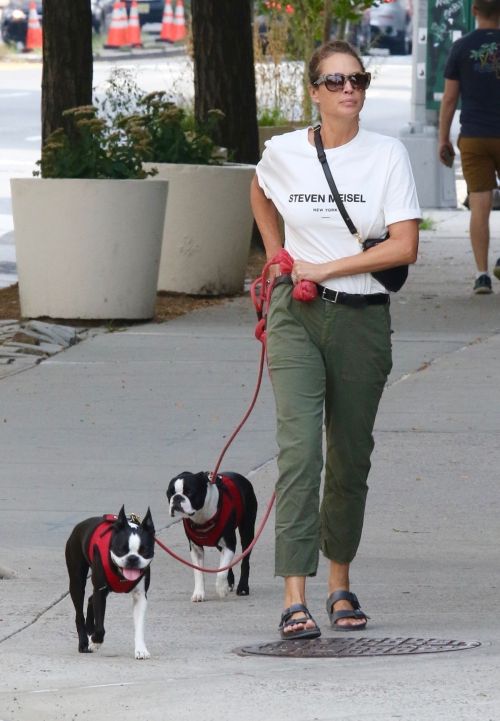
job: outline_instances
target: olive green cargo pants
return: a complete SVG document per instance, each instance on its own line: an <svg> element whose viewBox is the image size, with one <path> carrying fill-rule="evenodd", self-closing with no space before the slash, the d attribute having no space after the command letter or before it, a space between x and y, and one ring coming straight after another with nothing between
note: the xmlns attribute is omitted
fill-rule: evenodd
<svg viewBox="0 0 500 721"><path fill-rule="evenodd" d="M371 454L374 445L372 433L380 398L391 368L390 314L388 305L375 305L356 308L335 304L318 298L311 302L296 301L291 297L292 287L282 284L274 289L268 316L268 363L276 404L279 478L276 487L276 521L275 574L281 576L312 576L316 574L320 548L328 559L347 564L354 558L361 538ZM323 422L326 428L326 457L323 499L320 507L320 482L323 463Z"/></svg>

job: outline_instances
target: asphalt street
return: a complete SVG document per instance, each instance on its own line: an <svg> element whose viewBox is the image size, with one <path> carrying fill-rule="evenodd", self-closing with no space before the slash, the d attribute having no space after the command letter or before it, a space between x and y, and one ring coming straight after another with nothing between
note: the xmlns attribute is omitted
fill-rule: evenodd
<svg viewBox="0 0 500 721"><path fill-rule="evenodd" d="M272 517L252 555L249 598L216 599L213 576L207 579L207 602L192 604L192 572L158 549L153 564L146 634L151 660L134 660L131 599L114 595L108 602L106 642L97 654L79 655L63 555L65 541L76 521L124 507L142 515L150 505L160 538L183 556L188 549L180 524L171 525L164 494L170 478L181 470L209 469L252 398L260 347L253 337L254 319L248 296L159 325L151 323L93 337L24 372L0 381L2 538L0 565L16 575L0 581L1 721L134 718L143 721L206 719L340 720L495 721L500 717L500 630L495 614L500 583L497 469L500 463L499 435L500 284L492 296L472 296L472 258L466 231L467 211L424 211L435 227L422 233L420 257L403 292L393 297L394 367L378 416L365 530L351 583L371 619L363 639L437 639L481 644L470 649L443 653L357 658L279 658L237 655L235 648L278 640L277 626L281 609L281 581L273 577ZM228 452L223 468L249 474L255 486L262 514L276 480L273 401L266 378L254 413ZM309 581L308 602L327 640L338 636L327 626L325 568L323 561L317 577ZM500 213L493 213L493 253L500 253ZM216 566L215 551L206 560Z"/></svg>

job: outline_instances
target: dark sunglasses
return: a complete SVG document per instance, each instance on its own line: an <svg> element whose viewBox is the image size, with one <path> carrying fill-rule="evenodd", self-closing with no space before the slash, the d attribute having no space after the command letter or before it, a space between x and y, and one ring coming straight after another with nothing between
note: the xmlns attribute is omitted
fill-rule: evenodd
<svg viewBox="0 0 500 721"><path fill-rule="evenodd" d="M324 75L320 75L314 83L314 85L318 86L324 83L327 90L331 92L335 92L343 89L347 81L349 81L351 86L354 90L365 90L369 87L371 79L371 74L368 72L360 72L347 75L340 73L336 73Z"/></svg>

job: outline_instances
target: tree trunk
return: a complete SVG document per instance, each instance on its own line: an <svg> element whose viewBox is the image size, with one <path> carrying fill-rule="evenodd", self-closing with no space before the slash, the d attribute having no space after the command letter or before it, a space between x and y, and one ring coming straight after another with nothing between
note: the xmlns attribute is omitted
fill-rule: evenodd
<svg viewBox="0 0 500 721"><path fill-rule="evenodd" d="M203 120L210 109L219 109L226 115L220 125L218 142L229 150L231 161L253 163L258 161L259 155L252 24L252 0L191 0L194 57L195 113L198 120Z"/></svg>
<svg viewBox="0 0 500 721"><path fill-rule="evenodd" d="M53 131L62 126L62 112L72 107L92 104L93 57L92 52L92 22L90 0L43 0L43 61L42 84L42 145Z"/></svg>

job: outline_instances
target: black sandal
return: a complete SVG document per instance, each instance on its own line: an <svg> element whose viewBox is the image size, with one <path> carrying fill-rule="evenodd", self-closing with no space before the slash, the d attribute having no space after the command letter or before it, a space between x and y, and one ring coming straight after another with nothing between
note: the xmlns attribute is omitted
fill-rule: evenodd
<svg viewBox="0 0 500 721"><path fill-rule="evenodd" d="M283 611L279 628L282 640L297 639L312 639L320 636L321 632L315 620L305 605L298 603L292 605ZM304 628L293 631L285 632L285 629L296 624L305 624L309 619L315 623L315 628ZM291 618L294 614L299 612L303 613L303 616L295 619Z"/></svg>
<svg viewBox="0 0 500 721"><path fill-rule="evenodd" d="M344 590L337 590L328 597L326 604L326 609L332 628L337 631L346 632L363 630L366 628L368 616L361 610L359 602L355 594ZM344 600L349 602L353 606L353 610L344 610L334 611L333 607L339 600ZM338 625L337 621L346 618L363 619L365 623L353 625Z"/></svg>

